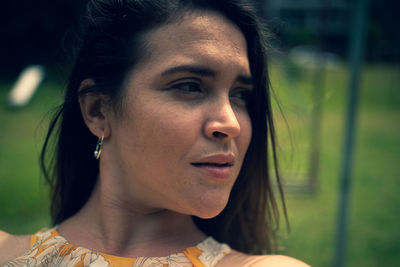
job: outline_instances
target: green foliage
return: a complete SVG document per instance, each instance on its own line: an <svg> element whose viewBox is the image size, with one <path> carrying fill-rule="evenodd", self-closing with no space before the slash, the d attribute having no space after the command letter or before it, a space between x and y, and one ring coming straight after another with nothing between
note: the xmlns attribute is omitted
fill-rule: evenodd
<svg viewBox="0 0 400 267"><path fill-rule="evenodd" d="M281 169L287 191L287 201L291 230L289 234L282 230L281 253L301 259L314 266L332 266L336 237L336 228L339 182L343 153L343 137L348 85L346 65L326 72L325 87L321 99L314 103L312 93L316 72L275 60L272 64L272 82L289 127L280 114L276 114L279 143ZM400 169L398 165L400 161L400 86L398 66L390 65L366 65L364 69L360 91L360 96L355 153L352 175L352 192L348 231L348 239L347 266L396 266L400 259L400 231L398 225L400 218L398 207L400 196L397 191L400 186ZM19 110L6 108L7 89L12 85L0 82L0 229L19 234L32 232L49 225L47 189L40 174L38 166L38 157L48 121L42 119L50 109L59 103L61 98L60 85L52 82L45 82L27 107ZM305 183L308 176L310 137L310 115L314 105L323 105L319 172L317 187L313 193L294 193L289 185Z"/></svg>

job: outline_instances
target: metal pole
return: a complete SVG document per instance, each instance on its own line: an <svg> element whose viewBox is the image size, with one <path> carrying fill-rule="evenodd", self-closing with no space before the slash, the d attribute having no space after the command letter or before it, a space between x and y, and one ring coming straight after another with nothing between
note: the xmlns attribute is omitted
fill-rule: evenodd
<svg viewBox="0 0 400 267"><path fill-rule="evenodd" d="M340 193L337 232L337 240L334 264L335 267L344 267L345 258L347 235L347 228L349 200L351 185L350 173L353 161L353 151L355 132L356 114L357 108L358 92L360 72L360 68L363 59L365 43L365 31L367 19L367 12L368 0L356 0L353 10L353 19L352 30L350 33L350 46L349 46L351 70L349 89L349 98L347 119L345 133L344 150L342 172L340 186Z"/></svg>
<svg viewBox="0 0 400 267"><path fill-rule="evenodd" d="M323 114L323 100L326 84L326 66L327 62L326 55L323 51L325 47L325 40L322 34L326 31L327 25L327 17L331 3L331 0L320 0L321 7L319 11L318 38L319 47L318 51L320 56L316 59L313 82L313 107L311 113L311 132L310 134L311 140L310 144L309 169L308 187L311 193L316 189L317 184L320 160L321 135Z"/></svg>

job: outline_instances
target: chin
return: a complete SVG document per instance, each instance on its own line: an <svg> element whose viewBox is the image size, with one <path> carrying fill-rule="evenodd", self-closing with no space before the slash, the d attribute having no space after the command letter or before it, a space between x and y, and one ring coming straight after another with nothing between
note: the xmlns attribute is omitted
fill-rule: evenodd
<svg viewBox="0 0 400 267"><path fill-rule="evenodd" d="M199 207L193 209L192 215L198 217L202 219L209 219L213 218L217 216L223 211L227 204L228 200L228 198L224 199L221 199L216 201L212 201L208 200L201 202Z"/></svg>
<svg viewBox="0 0 400 267"><path fill-rule="evenodd" d="M201 219L211 219L219 215L222 210L220 212L216 213L211 213L197 214L193 214L193 216L195 216Z"/></svg>

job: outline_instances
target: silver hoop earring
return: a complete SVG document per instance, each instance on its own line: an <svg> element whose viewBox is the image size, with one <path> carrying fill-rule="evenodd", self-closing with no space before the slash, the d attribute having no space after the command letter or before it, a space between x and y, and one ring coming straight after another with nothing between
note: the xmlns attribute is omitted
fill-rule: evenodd
<svg viewBox="0 0 400 267"><path fill-rule="evenodd" d="M104 143L104 132L101 137L98 140L95 151L94 150L94 155L95 159L99 160L102 151L102 147Z"/></svg>

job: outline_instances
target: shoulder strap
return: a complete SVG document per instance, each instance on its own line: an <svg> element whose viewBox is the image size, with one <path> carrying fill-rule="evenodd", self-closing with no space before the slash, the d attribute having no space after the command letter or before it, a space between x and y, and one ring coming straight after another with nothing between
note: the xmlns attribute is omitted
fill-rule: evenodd
<svg viewBox="0 0 400 267"><path fill-rule="evenodd" d="M189 247L183 252L186 257L190 260L195 267L206 267L199 259L199 257L202 253L202 251L197 247Z"/></svg>
<svg viewBox="0 0 400 267"><path fill-rule="evenodd" d="M55 229L56 228L51 228L53 229L43 229L32 235L30 239L30 248L31 248L38 242L42 243L44 241L52 237L59 235Z"/></svg>
<svg viewBox="0 0 400 267"><path fill-rule="evenodd" d="M231 252L230 248L227 244L223 244L218 242L211 237L209 237L203 241L195 247L189 247L183 252L188 259L192 262L195 267L214 267L223 257Z"/></svg>

